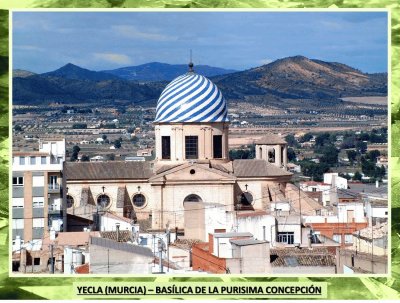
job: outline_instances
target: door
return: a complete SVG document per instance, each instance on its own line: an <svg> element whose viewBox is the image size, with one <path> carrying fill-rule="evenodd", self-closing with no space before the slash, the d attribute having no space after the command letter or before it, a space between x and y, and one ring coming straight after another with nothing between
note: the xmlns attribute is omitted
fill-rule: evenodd
<svg viewBox="0 0 400 303"><path fill-rule="evenodd" d="M349 223L353 222L354 216L354 210L347 210L347 222Z"/></svg>

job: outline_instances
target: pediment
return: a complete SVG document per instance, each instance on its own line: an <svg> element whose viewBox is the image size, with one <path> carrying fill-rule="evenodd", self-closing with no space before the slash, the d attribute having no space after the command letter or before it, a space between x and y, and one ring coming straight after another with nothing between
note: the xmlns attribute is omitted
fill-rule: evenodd
<svg viewBox="0 0 400 303"><path fill-rule="evenodd" d="M236 181L236 177L227 173L221 171L217 169L210 168L206 165L194 163L186 163L172 169L156 175L150 178L149 180L151 183L164 182L189 182L193 183L212 182L222 182L233 183Z"/></svg>

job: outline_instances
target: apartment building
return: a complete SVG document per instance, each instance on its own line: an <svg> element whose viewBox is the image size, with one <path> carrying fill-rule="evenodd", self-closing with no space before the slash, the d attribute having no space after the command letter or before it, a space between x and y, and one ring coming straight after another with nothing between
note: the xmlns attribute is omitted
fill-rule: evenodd
<svg viewBox="0 0 400 303"><path fill-rule="evenodd" d="M21 253L21 250L26 250L28 255L28 265L40 265L40 250L42 246L43 239L49 236L51 231L57 232L63 230L66 217L63 205L63 186L62 170L65 159L65 139L55 139L53 140L40 140L38 150L24 151L14 151L12 157L12 226L13 256Z"/></svg>

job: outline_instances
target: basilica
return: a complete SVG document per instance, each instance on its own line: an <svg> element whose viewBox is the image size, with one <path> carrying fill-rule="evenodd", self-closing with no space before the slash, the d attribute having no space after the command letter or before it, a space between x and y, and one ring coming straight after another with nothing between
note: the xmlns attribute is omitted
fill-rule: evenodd
<svg viewBox="0 0 400 303"><path fill-rule="evenodd" d="M205 241L210 233L220 229L234 230L235 220L226 219L241 212L256 212L270 213L271 203L285 200L286 185L290 181L292 174L287 171L287 143L277 135L266 133L264 137L255 142L256 155L255 159L230 160L228 147L229 125L227 103L218 87L208 79L194 71L193 64L189 64L189 72L175 79L166 87L159 98L154 122L155 132L155 161L135 162L112 161L108 162L65 162L64 166L65 198L68 216L70 221L67 226L70 232L83 221L96 221L96 215L107 212L141 223L147 223L147 227L153 230L178 229L183 231L185 237Z"/></svg>

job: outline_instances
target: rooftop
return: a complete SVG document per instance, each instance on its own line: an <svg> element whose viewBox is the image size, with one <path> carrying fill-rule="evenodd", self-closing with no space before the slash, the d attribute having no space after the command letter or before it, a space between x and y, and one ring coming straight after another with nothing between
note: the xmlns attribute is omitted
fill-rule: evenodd
<svg viewBox="0 0 400 303"><path fill-rule="evenodd" d="M371 242L372 240L383 238L388 236L388 224L389 223L385 222L371 227L367 227L357 232L354 232L353 235L358 238Z"/></svg>
<svg viewBox="0 0 400 303"><path fill-rule="evenodd" d="M131 253L138 254L148 257L153 257L153 253L152 252L149 248L137 245L118 242L109 239L94 237L90 237L90 245L95 245L100 246L106 248L123 251Z"/></svg>
<svg viewBox="0 0 400 303"><path fill-rule="evenodd" d="M331 255L326 248L315 248L311 249L303 248L283 248L281 249L271 249L270 256L271 254L271 263L272 267L287 267L310 266L326 266L331 267L335 266L335 256Z"/></svg>
<svg viewBox="0 0 400 303"><path fill-rule="evenodd" d="M287 171L265 161L266 160L250 159L240 159L233 161L233 172L236 177L262 177L285 176L292 176L293 174Z"/></svg>
<svg viewBox="0 0 400 303"><path fill-rule="evenodd" d="M245 246L252 245L261 244L270 243L266 241L257 240L253 239L236 239L234 240L230 240L231 243L236 245L239 246Z"/></svg>
<svg viewBox="0 0 400 303"><path fill-rule="evenodd" d="M249 232L230 232L226 233L214 233L213 237L216 238L228 238L245 237L254 237L252 236L254 235Z"/></svg>
<svg viewBox="0 0 400 303"><path fill-rule="evenodd" d="M256 141L255 140L255 144L264 144L268 145L273 144L287 144L287 142L280 136L275 134L269 133Z"/></svg>
<svg viewBox="0 0 400 303"><path fill-rule="evenodd" d="M64 171L67 180L104 180L127 179L147 179L153 175L150 162L136 162L115 161L111 162L66 162Z"/></svg>

